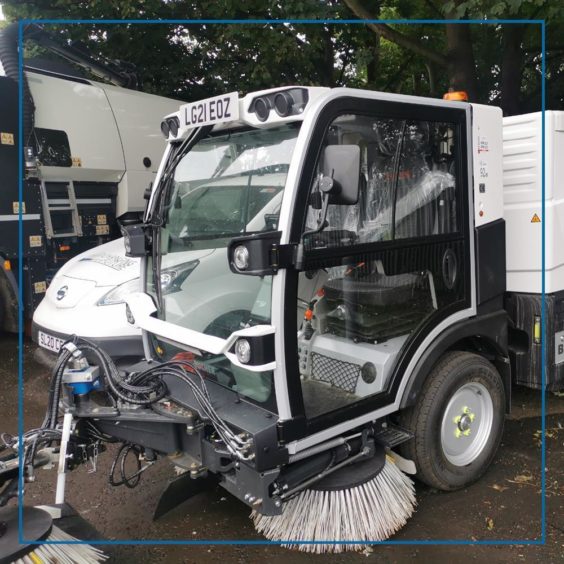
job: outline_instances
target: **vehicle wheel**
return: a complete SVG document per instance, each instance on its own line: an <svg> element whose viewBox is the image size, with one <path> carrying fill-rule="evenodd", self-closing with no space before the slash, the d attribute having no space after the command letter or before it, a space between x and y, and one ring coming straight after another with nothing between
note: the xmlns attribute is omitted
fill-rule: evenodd
<svg viewBox="0 0 564 564"><path fill-rule="evenodd" d="M477 480L486 470L494 458L502 437L505 413L505 392L502 380L497 370L488 360L474 353L457 351L446 353L431 371L419 395L416 405L400 413L400 424L415 434L414 438L401 446L402 455L414 461L417 468L417 477L428 485L441 490L450 491L462 488Z"/></svg>

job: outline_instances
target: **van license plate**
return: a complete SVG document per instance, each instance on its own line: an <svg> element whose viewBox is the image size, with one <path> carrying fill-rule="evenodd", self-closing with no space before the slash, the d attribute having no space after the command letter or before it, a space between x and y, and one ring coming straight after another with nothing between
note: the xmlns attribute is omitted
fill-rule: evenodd
<svg viewBox="0 0 564 564"><path fill-rule="evenodd" d="M39 330L38 335L38 343L41 347L57 353L59 352L61 345L66 341L64 340L45 333Z"/></svg>

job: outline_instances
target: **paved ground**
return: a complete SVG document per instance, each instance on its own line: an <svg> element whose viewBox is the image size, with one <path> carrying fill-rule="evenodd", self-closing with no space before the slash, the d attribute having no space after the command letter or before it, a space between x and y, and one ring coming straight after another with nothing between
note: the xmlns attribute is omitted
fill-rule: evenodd
<svg viewBox="0 0 564 564"><path fill-rule="evenodd" d="M540 539L541 530L540 461L540 395L534 391L519 390L515 393L513 414L507 422L503 443L496 461L482 480L466 490L448 494L435 492L418 484L419 509L404 529L394 538L398 540L425 539L495 540L504 539ZM547 533L545 546L376 546L362 553L317 557L289 551L277 546L246 545L232 546L120 546L112 549L112 562L253 562L263 560L278 563L314 561L323 562L366 562L403 563L416 558L420 562L457 562L462 561L489 562L564 562L564 397L549 395L547 425ZM97 474L89 474L82 466L68 477L68 501L107 539L262 539L252 528L246 507L221 489L201 494L156 522L151 521L151 515L160 492L173 473L171 466L164 460L147 471L137 489L113 488L106 482L112 454L107 453L101 458ZM0 380L3 390L0 400L0 431L15 433L17 429L17 370L16 339L0 335ZM48 370L34 359L34 346L28 342L25 346L24 385L24 418L26 428L39 423L44 415ZM33 504L53 502L54 472L41 471L37 482L28 487L25 503Z"/></svg>

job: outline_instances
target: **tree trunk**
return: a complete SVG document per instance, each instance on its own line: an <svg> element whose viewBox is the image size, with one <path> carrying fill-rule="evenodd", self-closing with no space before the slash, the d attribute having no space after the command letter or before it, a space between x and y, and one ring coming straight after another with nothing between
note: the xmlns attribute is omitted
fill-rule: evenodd
<svg viewBox="0 0 564 564"><path fill-rule="evenodd" d="M425 65L427 70L429 86L429 97L437 97L436 78L436 72L435 65L428 61Z"/></svg>
<svg viewBox="0 0 564 564"><path fill-rule="evenodd" d="M372 50L372 57L371 61L367 64L367 86L372 87L376 82L378 75L379 69L380 47L380 36L374 34L374 42Z"/></svg>
<svg viewBox="0 0 564 564"><path fill-rule="evenodd" d="M469 101L478 101L478 94L476 70L471 35L470 24L460 24L446 24L446 31L448 62L449 87L455 90L462 90L468 93Z"/></svg>
<svg viewBox="0 0 564 564"><path fill-rule="evenodd" d="M513 115L521 113L521 106L520 93L521 81L524 59L524 52L521 47L522 42L525 31L525 26L521 25L506 25L503 29L503 37L502 42L503 48L501 70L501 105L505 115Z"/></svg>
<svg viewBox="0 0 564 564"><path fill-rule="evenodd" d="M324 27L323 30L323 51L321 64L323 65L320 71L322 75L323 86L334 87L335 85L335 77L334 73L335 61L334 57L335 57L332 41L332 35L330 30Z"/></svg>

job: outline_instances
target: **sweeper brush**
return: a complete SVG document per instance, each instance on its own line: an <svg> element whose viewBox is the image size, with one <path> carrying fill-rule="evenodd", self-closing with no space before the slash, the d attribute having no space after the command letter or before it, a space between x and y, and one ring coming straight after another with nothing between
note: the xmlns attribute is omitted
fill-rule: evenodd
<svg viewBox="0 0 564 564"><path fill-rule="evenodd" d="M80 541L55 525L49 512L41 508L29 507L24 507L22 518L23 528L19 532L18 521L18 507L0 508L0 562L16 564L100 564L110 557L98 549Z"/></svg>
<svg viewBox="0 0 564 564"><path fill-rule="evenodd" d="M274 516L265 516L253 510L251 516L257 530L269 539L283 542L283 546L317 554L360 550L371 541L383 541L402 528L414 511L416 503L414 484L397 466L392 459L381 448L374 457L344 468L322 479L309 488L303 490L285 504L283 514Z"/></svg>

